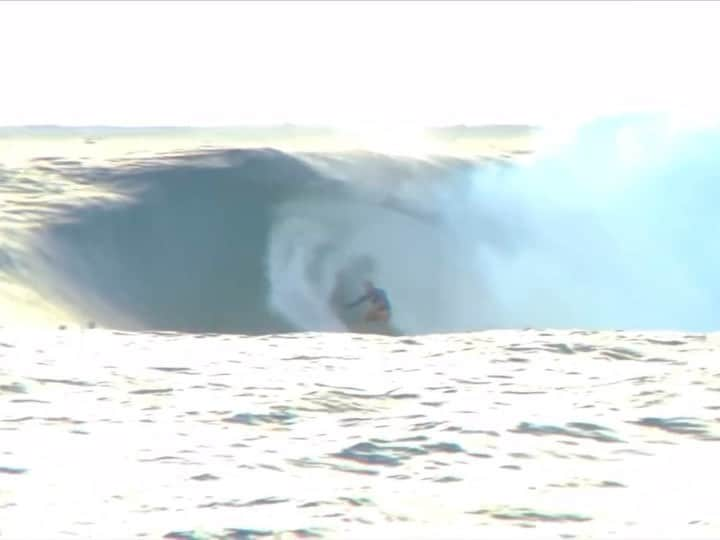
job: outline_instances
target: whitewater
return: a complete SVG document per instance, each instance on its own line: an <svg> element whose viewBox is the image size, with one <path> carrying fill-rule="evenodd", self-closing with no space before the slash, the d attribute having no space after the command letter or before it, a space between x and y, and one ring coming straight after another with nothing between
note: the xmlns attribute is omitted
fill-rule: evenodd
<svg viewBox="0 0 720 540"><path fill-rule="evenodd" d="M560 130L525 126L461 127L433 132L434 147L396 152L370 145L340 144L339 135L321 128L241 129L0 127L0 538L223 538L718 538L720 531L713 495L719 483L714 464L720 432L720 370L717 366L720 319L720 254L716 247L720 223L720 125L652 115L606 117ZM346 309L368 278L387 291L394 309L390 329L364 325L362 308Z"/></svg>

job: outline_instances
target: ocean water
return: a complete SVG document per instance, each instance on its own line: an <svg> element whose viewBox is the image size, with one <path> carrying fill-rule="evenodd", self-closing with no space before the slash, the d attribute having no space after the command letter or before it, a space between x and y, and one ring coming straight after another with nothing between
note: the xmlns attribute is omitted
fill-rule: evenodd
<svg viewBox="0 0 720 540"><path fill-rule="evenodd" d="M230 130L75 128L2 128L0 139L0 538L613 538L718 538L720 529L713 494L719 481L712 464L718 448L720 287L719 220L720 128L645 115L599 119L561 132L517 127L458 128L434 133L432 151L396 151L343 144L336 133L318 129ZM341 307L359 295L366 278L385 288L394 307L389 329L362 325L362 310Z"/></svg>
<svg viewBox="0 0 720 540"><path fill-rule="evenodd" d="M407 338L345 333L300 333L252 336L69 329L40 331L4 330L0 335L0 537L11 539L72 538L114 539L125 538L219 539L308 538L358 539L519 538L718 538L720 527L715 497L718 481L716 462L720 438L719 335L675 332L502 331L429 335Z"/></svg>
<svg viewBox="0 0 720 540"><path fill-rule="evenodd" d="M403 156L360 150L285 150L269 147L205 147L201 136L173 131L122 136L96 135L91 144L77 132L59 130L43 137L26 132L6 134L2 152L3 205L0 223L0 264L6 293L0 296L0 321L18 322L24 298L26 318L95 323L112 329L208 332L270 333L285 331L343 331L354 328L359 315L338 307L362 292L361 282L369 277L387 290L394 307L394 332L408 334L501 328L676 329L704 332L718 327L720 253L715 247L720 220L715 201L720 200L720 130L714 127L693 127L651 117L623 117L598 120L568 133L566 139L539 137L523 157L485 154ZM23 151L31 158L16 164Z"/></svg>

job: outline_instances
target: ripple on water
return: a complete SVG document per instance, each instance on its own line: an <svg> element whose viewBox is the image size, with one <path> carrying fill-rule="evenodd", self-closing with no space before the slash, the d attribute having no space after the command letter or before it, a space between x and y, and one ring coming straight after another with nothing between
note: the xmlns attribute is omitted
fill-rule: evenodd
<svg viewBox="0 0 720 540"><path fill-rule="evenodd" d="M696 474L704 456L712 456L712 446L694 440L712 441L718 426L716 354L709 343L705 356L683 351L681 338L644 342L636 334L511 334L502 341L486 334L469 337L418 337L405 344L363 337L303 336L255 339L204 336L202 343L218 353L205 355L191 337L125 334L105 336L98 351L87 341L87 361L77 362L77 344L53 343L52 353L35 351L33 342L13 360L17 348L0 347L0 399L4 411L0 457L0 508L23 530L23 504L58 530L86 538L100 537L111 525L81 521L75 512L97 498L99 515L134 526L128 537L158 536L143 519L159 522L166 539L186 540L327 537L411 537L456 524L483 537L502 537L627 536L631 516L633 536L653 537L652 532L693 522L706 538L719 523L697 486L710 486L711 475ZM174 346L185 343L200 355L172 357ZM696 469L674 473L666 466L683 458ZM87 456L99 448L106 451L100 469ZM75 481L94 487L67 490L69 470ZM395 536L400 513L406 514L407 529ZM82 438L67 433L78 425L87 430ZM124 361L107 360L114 346ZM1 520L0 529L5 535L9 521Z"/></svg>
<svg viewBox="0 0 720 540"><path fill-rule="evenodd" d="M544 436L542 435L560 435L583 439L592 439L600 442L615 443L619 443L626 442L614 436L609 435L602 431L613 431L608 428L604 428L594 424L578 422L572 422L565 425L579 429L570 429L563 427L548 425L540 425L527 422L521 422L516 428L508 430L513 433L517 433Z"/></svg>
<svg viewBox="0 0 720 540"><path fill-rule="evenodd" d="M10 467L0 466L0 474L9 474L16 475L23 474L27 472L27 469L23 468L14 467Z"/></svg>

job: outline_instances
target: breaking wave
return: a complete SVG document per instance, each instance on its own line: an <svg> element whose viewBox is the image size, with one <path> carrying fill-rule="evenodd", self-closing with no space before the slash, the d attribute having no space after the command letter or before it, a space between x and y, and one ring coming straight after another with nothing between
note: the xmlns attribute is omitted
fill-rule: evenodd
<svg viewBox="0 0 720 540"><path fill-rule="evenodd" d="M57 206L26 234L4 226L1 266L7 283L31 291L68 316L116 328L213 332L268 333L288 331L342 331L355 329L359 313L341 306L361 293L361 282L369 277L387 290L393 304L393 325L398 332L412 334L504 327L717 329L720 325L720 251L716 248L720 221L716 206L720 196L720 129L680 126L666 118L628 117L599 120L579 128L557 144L542 147L523 163L480 159L395 157L371 153L286 153L271 149L205 150L99 167L49 160L43 163L68 187L67 201L38 197L36 203ZM4 191L21 190L17 171L3 170ZM100 195L88 202L72 196L73 190L91 186Z"/></svg>

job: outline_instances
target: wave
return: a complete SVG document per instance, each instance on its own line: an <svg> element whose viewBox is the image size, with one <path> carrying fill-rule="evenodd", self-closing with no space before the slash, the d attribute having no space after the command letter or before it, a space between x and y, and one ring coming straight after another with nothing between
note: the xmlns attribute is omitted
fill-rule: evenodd
<svg viewBox="0 0 720 540"><path fill-rule="evenodd" d="M717 214L720 129L713 127L687 129L657 118L628 117L599 120L584 126L560 144L541 148L526 162L505 162L482 159L397 157L365 152L327 153L289 153L271 149L204 150L90 167L67 160L44 160L42 169L59 177L68 196L52 199L47 181L33 204L48 207L22 235L7 226L7 214L3 214L3 268L7 283L43 298L43 310L55 309L75 318L117 328L206 332L271 333L291 331L342 331L355 330L359 312L340 307L361 293L361 282L371 278L388 291L394 308L393 323L398 332L412 334L492 328L665 328L695 330L717 329L720 322L720 254L716 248L720 219ZM20 192L18 172L5 169L2 180L7 193ZM4 304L19 302L5 287ZM28 205L15 202L16 215L28 211ZM90 189L94 197L77 195Z"/></svg>

